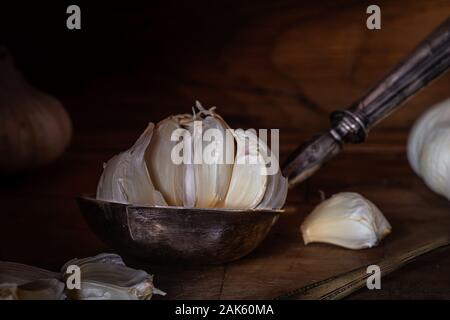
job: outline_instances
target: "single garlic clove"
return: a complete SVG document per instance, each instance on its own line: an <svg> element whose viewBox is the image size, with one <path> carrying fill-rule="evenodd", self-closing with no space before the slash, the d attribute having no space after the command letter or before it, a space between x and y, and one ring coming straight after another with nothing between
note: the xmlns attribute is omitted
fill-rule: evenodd
<svg viewBox="0 0 450 320"><path fill-rule="evenodd" d="M148 172L144 157L145 152L151 140L154 126L151 122L146 129L135 143L132 148L120 154L115 156L106 163L97 188L97 199L122 203L130 203L136 205L158 205L162 206L167 204L160 192L154 188Z"/></svg>
<svg viewBox="0 0 450 320"><path fill-rule="evenodd" d="M172 151L179 141L172 141L171 137L174 131L180 128L180 122L193 117L189 115L181 115L167 118L157 124L151 141L145 153L145 158L151 179L156 189L160 191L164 197L168 205L175 206L183 206L184 192L183 184L184 180L184 171L185 169L183 164L175 164L171 159Z"/></svg>
<svg viewBox="0 0 450 320"><path fill-rule="evenodd" d="M256 208L259 209L281 209L286 201L288 189L288 182L286 178L282 176L280 169L277 174L268 176L268 183L266 191L262 200Z"/></svg>
<svg viewBox="0 0 450 320"><path fill-rule="evenodd" d="M194 149L202 150L203 160L201 164L194 164L196 202L194 206L202 208L212 208L225 199L233 170L233 164L226 164L226 156L228 152L234 155L234 140L226 139L226 130L228 126L221 118L217 117L212 111L202 122L202 134L194 134Z"/></svg>
<svg viewBox="0 0 450 320"><path fill-rule="evenodd" d="M66 263L62 268L63 274L69 265L75 265L79 266L81 274L81 289L67 290L67 295L69 299L84 300L139 300L150 299L153 294L166 294L159 290L156 290L153 286L153 277L143 270L138 270L127 267L119 256L114 254L101 254L94 257L90 257L82 259L73 259Z"/></svg>
<svg viewBox="0 0 450 320"><path fill-rule="evenodd" d="M281 209L286 201L288 190L288 180L283 176L281 172L277 155L273 153L264 141L260 139L259 142L259 148L260 152L265 159L266 164L270 165L271 172L267 172L268 174L267 178L268 178L266 190L263 198L256 208L259 209ZM274 169L277 172L273 172Z"/></svg>
<svg viewBox="0 0 450 320"><path fill-rule="evenodd" d="M234 130L237 147L236 156L231 179L226 198L221 205L226 208L235 209L253 209L260 203L263 198L266 191L268 178L266 165L264 159L257 146L258 137L250 130L245 131L241 129Z"/></svg>
<svg viewBox="0 0 450 320"><path fill-rule="evenodd" d="M301 226L301 230L305 244L313 242L320 242L332 244L351 249L358 249L369 248L377 245L381 239L391 232L391 227L389 223L378 208L370 201L356 193L345 192L336 194L329 199L324 201L316 207L306 219Z"/></svg>

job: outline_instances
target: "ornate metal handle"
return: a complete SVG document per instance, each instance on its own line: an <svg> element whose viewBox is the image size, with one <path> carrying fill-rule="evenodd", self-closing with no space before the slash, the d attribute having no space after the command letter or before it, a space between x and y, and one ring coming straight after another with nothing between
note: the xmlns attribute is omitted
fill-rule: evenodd
<svg viewBox="0 0 450 320"><path fill-rule="evenodd" d="M288 178L291 186L302 181L314 173L322 164L338 154L344 142L359 143L364 141L370 129L396 109L405 101L446 71L450 66L450 17L420 44L417 48L380 82L358 101L345 111L336 111L331 114L332 129L298 148L289 158L283 169L283 174Z"/></svg>
<svg viewBox="0 0 450 320"><path fill-rule="evenodd" d="M401 104L443 73L450 67L450 17L432 33L405 59L379 83L374 87L363 97L355 103L346 111L337 111L332 113L331 120L336 138L340 139L345 142L349 142L356 143L363 142L369 130L376 124L398 108Z"/></svg>

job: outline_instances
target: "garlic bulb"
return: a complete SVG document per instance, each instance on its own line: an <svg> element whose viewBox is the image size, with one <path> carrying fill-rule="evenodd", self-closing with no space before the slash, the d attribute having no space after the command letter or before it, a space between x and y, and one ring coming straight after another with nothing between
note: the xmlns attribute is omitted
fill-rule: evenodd
<svg viewBox="0 0 450 320"><path fill-rule="evenodd" d="M69 261L60 269L64 274L69 265L76 265L80 267L81 279L81 289L66 290L67 295L70 299L85 300L142 300L150 299L153 294L160 294L165 295L165 293L153 287L153 277L143 270L136 270L126 266L120 256L113 254L101 254L96 256L82 259L74 259Z"/></svg>
<svg viewBox="0 0 450 320"><path fill-rule="evenodd" d="M176 206L206 208L251 209L278 209L283 206L287 195L287 179L283 177L279 168L278 159L274 157L266 143L259 138L253 130L231 130L227 123L212 109L206 110L197 102L198 113L171 116L161 121L156 125L150 124L132 148L114 157L106 163L97 188L97 199L128 204L154 206ZM269 174L267 167L269 163L277 169L274 174ZM200 154L200 160L196 157Z"/></svg>
<svg viewBox="0 0 450 320"><path fill-rule="evenodd" d="M9 262L0 262L0 300L4 299L11 300L61 300L65 298L64 289L64 285L61 281L62 278L60 274L43 269L22 264Z"/></svg>
<svg viewBox="0 0 450 320"><path fill-rule="evenodd" d="M409 135L407 150L408 160L413 169L425 182L433 191L445 197L450 200L450 98L433 107L420 117L414 125Z"/></svg>
<svg viewBox="0 0 450 320"><path fill-rule="evenodd" d="M59 101L29 85L22 77L14 66L8 54L0 46L0 155L0 174L8 174L28 170L49 163L61 155L69 143L72 131L71 122L67 113Z"/></svg>
<svg viewBox="0 0 450 320"><path fill-rule="evenodd" d="M389 223L378 208L371 202L357 193L344 192L336 194L324 201L316 207L306 219L301 226L301 230L305 244L316 242L320 242L332 244L351 249L360 249L373 247L378 244L381 239L391 232L391 227Z"/></svg>

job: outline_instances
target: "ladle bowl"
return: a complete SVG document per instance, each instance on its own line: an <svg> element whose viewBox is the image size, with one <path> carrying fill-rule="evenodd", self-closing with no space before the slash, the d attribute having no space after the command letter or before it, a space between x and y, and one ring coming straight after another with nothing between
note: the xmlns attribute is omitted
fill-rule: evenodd
<svg viewBox="0 0 450 320"><path fill-rule="evenodd" d="M78 197L77 202L88 223L93 230L104 242L124 255L130 255L148 261L160 263L219 264L238 259L246 255L256 248L266 236L278 218L282 210L252 210L194 209L178 207L145 207L102 201L89 197Z"/></svg>

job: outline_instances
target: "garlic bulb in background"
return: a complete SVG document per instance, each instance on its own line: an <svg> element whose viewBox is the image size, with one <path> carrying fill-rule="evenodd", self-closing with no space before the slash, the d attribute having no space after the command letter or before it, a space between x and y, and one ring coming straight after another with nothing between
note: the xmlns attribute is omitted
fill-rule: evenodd
<svg viewBox="0 0 450 320"><path fill-rule="evenodd" d="M266 143L258 138L256 134L250 130L231 130L226 122L212 109L206 110L197 102L198 113L171 116L154 125L150 124L132 148L114 157L106 163L97 188L97 199L128 204L154 206L176 206L206 208L251 209L278 209L283 206L287 195L287 179L282 176L277 159L273 157ZM190 133L182 136L184 145L189 146L180 153L177 147L179 141L170 138L178 131ZM209 160L202 159L198 162L194 151L201 147ZM267 163L274 160L277 172L268 176ZM214 129L222 139L208 136L208 129ZM173 162L174 154L191 161Z"/></svg>
<svg viewBox="0 0 450 320"><path fill-rule="evenodd" d="M391 232L391 226L378 208L371 202L357 193L344 192L336 194L324 201L315 208L306 219L301 226L301 230L305 244L316 242L320 242L332 244L351 249L357 249L370 248L377 245L381 239Z"/></svg>
<svg viewBox="0 0 450 320"><path fill-rule="evenodd" d="M0 46L0 156L0 174L9 174L28 170L48 163L59 157L67 147L70 141L72 130L71 122L67 113L59 101L29 85L22 77L19 72L14 66L8 54Z"/></svg>
<svg viewBox="0 0 450 320"><path fill-rule="evenodd" d="M434 192L444 196L450 200L450 99L448 99L434 106L420 117L414 125L409 135L407 150L408 160L413 169L425 182Z"/></svg>
<svg viewBox="0 0 450 320"><path fill-rule="evenodd" d="M157 294L166 295L160 290L153 287L153 277L143 270L138 270L127 267L120 256L113 254L99 254L99 255L82 259L74 259L69 261L62 267L61 271L64 275L69 265L75 265L79 266L81 275L81 289L65 290L69 299L84 300L147 300L151 298L153 294Z"/></svg>

